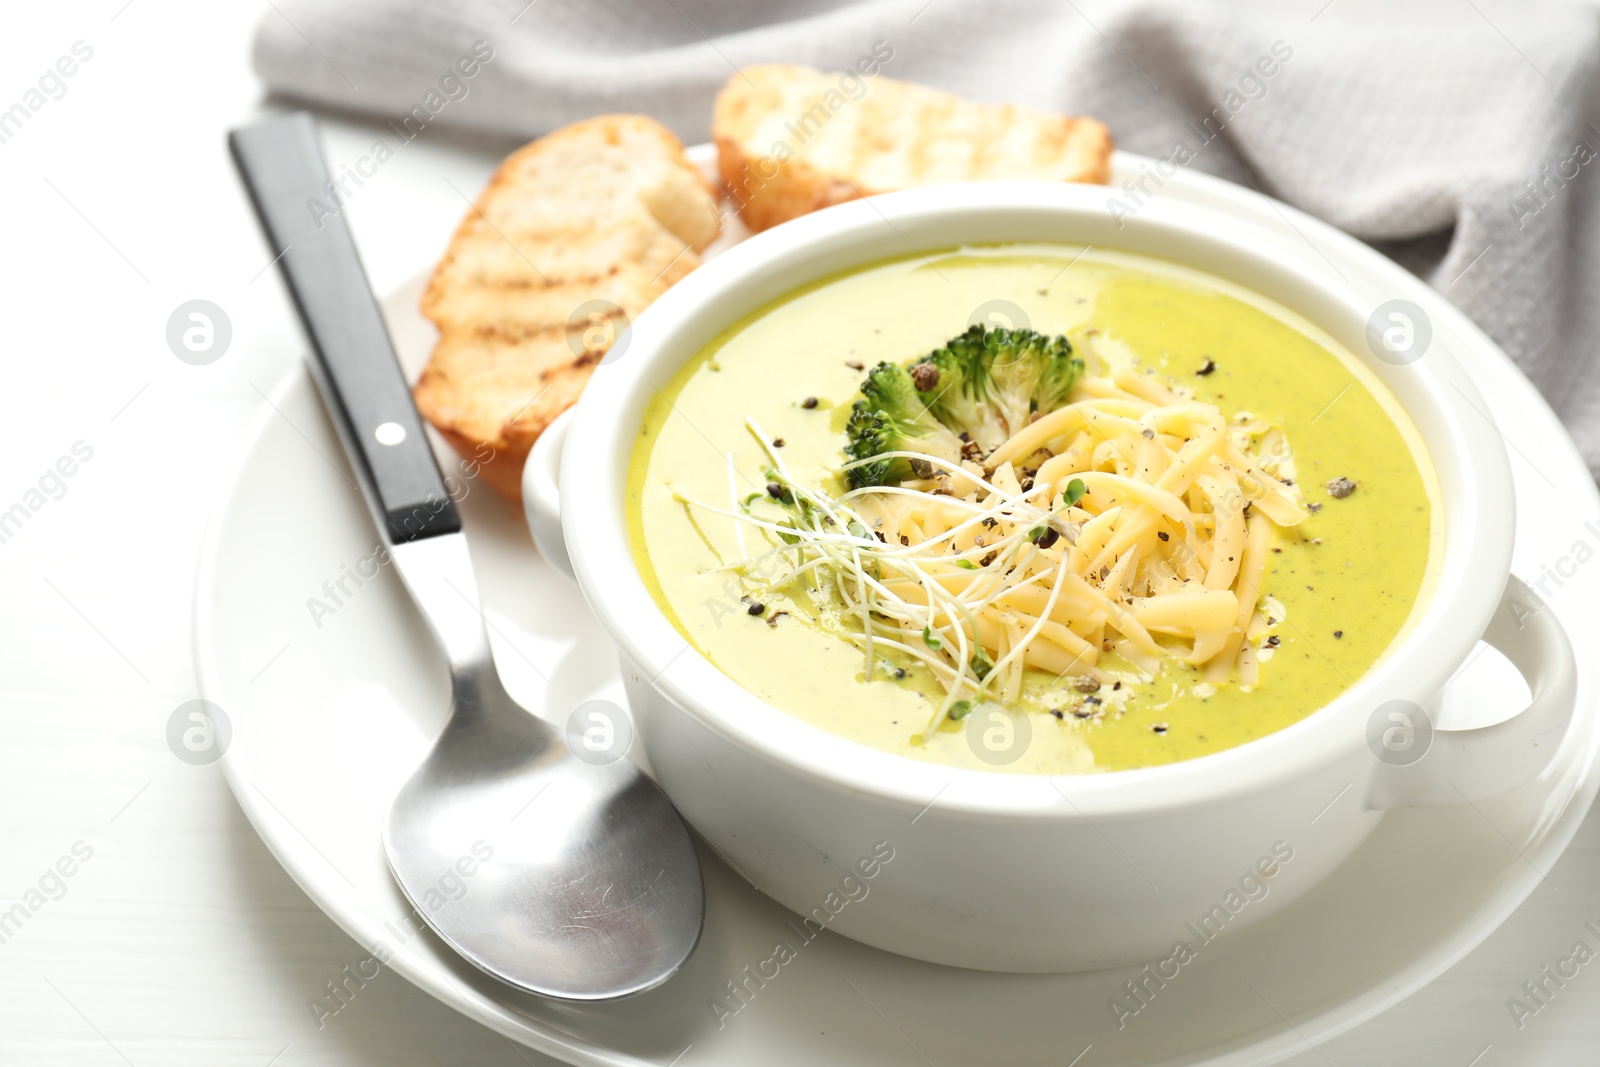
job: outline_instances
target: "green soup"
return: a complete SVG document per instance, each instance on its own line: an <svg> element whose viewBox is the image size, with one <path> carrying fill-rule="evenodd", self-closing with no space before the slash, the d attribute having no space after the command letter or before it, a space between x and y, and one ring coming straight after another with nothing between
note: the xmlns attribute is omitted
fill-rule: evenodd
<svg viewBox="0 0 1600 1067"><path fill-rule="evenodd" d="M729 329L661 386L648 408L633 454L627 488L631 544L647 586L688 642L744 688L798 718L853 741L908 758L973 768L1054 774L1148 767L1216 752L1281 729L1316 711L1368 670L1397 642L1426 591L1439 534L1437 488L1416 432L1372 374L1308 322L1236 286L1162 262L1054 246L1009 246L895 260L832 278L773 303ZM926 729L941 692L930 675L889 658L868 679L861 649L813 621L818 609L804 588L761 594L762 615L749 612L752 586L728 566L744 557L737 522L685 503L686 499L720 504L764 487L767 458L745 421L783 443L783 458L798 480L836 486L847 414L867 368L883 360L901 363L942 345L980 313L1014 317L1018 308L1035 330L1055 334L1091 327L1129 349L1141 366L1229 415L1250 411L1281 427L1293 448L1301 492L1314 513L1297 527L1276 532L1261 588L1286 614L1255 686L1203 684L1199 669L1174 661L1143 677L1126 662L1128 684L1092 695L1046 672L1030 671L1016 708L1026 716L1029 743L1002 763L981 758L964 723ZM1349 478L1358 490L1336 500L1326 483ZM1117 673L1114 654L1100 664Z"/></svg>

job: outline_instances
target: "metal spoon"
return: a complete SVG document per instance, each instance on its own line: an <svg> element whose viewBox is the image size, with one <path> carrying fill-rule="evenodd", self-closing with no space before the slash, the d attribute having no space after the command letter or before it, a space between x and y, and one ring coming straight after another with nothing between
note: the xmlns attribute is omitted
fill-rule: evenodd
<svg viewBox="0 0 1600 1067"><path fill-rule="evenodd" d="M337 212L311 118L302 112L232 131L229 145L316 355L310 365L394 564L448 660L452 683L451 713L429 756L402 787L383 824L384 846L394 877L421 917L464 959L508 984L550 997L598 1001L638 993L663 982L678 969L697 944L703 921L703 884L697 857L683 822L656 785L625 758L597 765L574 757L561 733L530 714L507 694L495 669L461 521L439 472L345 222Z"/></svg>

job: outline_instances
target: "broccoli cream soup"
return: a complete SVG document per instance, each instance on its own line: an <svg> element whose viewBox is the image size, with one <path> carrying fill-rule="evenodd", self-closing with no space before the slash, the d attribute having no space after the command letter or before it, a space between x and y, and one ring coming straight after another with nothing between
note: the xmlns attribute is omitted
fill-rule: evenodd
<svg viewBox="0 0 1600 1067"><path fill-rule="evenodd" d="M1434 478L1414 429L1373 375L1308 322L1228 283L1162 262L1047 246L1005 246L888 262L830 279L768 306L728 330L659 389L644 419L628 480L631 546L654 597L688 641L744 688L791 714L848 739L914 760L1025 773L1098 772L1158 765L1223 750L1288 726L1323 706L1386 654L1427 592L1440 524Z"/></svg>

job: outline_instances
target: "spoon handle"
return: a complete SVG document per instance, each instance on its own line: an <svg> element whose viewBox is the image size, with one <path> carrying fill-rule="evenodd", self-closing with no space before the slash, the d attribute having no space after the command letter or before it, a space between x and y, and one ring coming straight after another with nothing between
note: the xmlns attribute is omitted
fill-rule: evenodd
<svg viewBox="0 0 1600 1067"><path fill-rule="evenodd" d="M431 450L331 182L317 143L315 122L300 111L234 130L228 135L232 153L315 355L313 369L326 405L340 432L381 531L395 545L460 530L460 519Z"/></svg>

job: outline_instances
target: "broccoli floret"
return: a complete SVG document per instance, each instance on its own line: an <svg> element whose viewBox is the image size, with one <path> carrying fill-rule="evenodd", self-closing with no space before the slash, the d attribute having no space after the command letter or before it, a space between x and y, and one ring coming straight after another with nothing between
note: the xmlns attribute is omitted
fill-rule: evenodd
<svg viewBox="0 0 1600 1067"><path fill-rule="evenodd" d="M863 460L894 451L917 451L955 463L961 459L962 441L930 412L906 368L884 361L871 370L860 388L863 396L854 403L847 430L848 437L847 454L854 460ZM850 468L849 482L854 488L933 476L934 466L924 461L895 456Z"/></svg>
<svg viewBox="0 0 1600 1067"><path fill-rule="evenodd" d="M1066 404L1068 393L1084 366L1083 361L1073 356L1071 343L1063 336L1051 338L1030 330L992 330L985 336L985 349L991 356L991 396L1007 426L1008 436L1025 426L1034 412L1046 413Z"/></svg>
<svg viewBox="0 0 1600 1067"><path fill-rule="evenodd" d="M928 355L913 367L930 409L939 420L959 435L963 433L985 453L997 447L1008 435L993 418L988 400L990 385L983 326L975 326Z"/></svg>
<svg viewBox="0 0 1600 1067"><path fill-rule="evenodd" d="M959 433L963 432L987 454L1028 423L1031 413L1052 411L1066 403L1067 395L1084 366L1082 360L1073 356L1070 342L1062 336L1052 338L1027 329L1012 330L975 325L919 363L937 370L937 383L929 373L922 376L932 393L928 404L940 420Z"/></svg>
<svg viewBox="0 0 1600 1067"><path fill-rule="evenodd" d="M987 455L1027 424L1034 413L1047 413L1066 404L1070 389L1085 366L1064 336L1050 337L1025 329L1011 330L974 325L942 347L903 368L887 363L877 365L862 385L863 399L857 401L850 420L848 453L852 459L864 459L894 450L919 451L953 461ZM927 477L930 472L899 458L860 466L850 472L853 487Z"/></svg>

